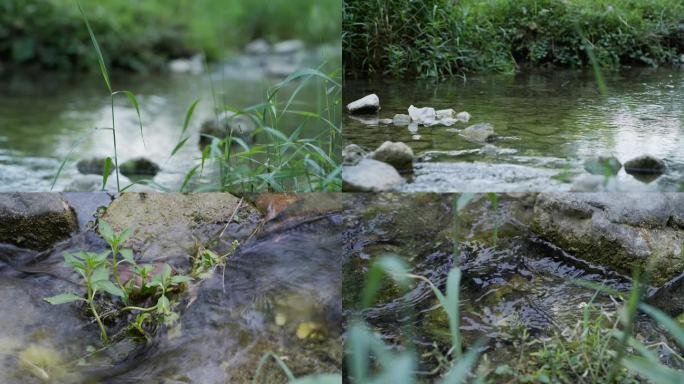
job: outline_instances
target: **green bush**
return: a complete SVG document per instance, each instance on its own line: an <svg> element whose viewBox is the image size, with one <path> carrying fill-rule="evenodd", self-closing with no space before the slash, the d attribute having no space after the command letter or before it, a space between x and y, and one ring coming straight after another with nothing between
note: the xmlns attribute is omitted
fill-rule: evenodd
<svg viewBox="0 0 684 384"><path fill-rule="evenodd" d="M400 0L369 1L359 0L345 0L343 11L343 56L347 75L381 74L396 77L446 77L473 71L511 72L525 65L540 66L549 64L572 67L584 67L590 65L590 52L594 53L597 64L605 68L616 68L622 65L641 64L653 66L674 62L684 47L684 3L677 0L431 0L422 1Z"/></svg>
<svg viewBox="0 0 684 384"><path fill-rule="evenodd" d="M157 70L170 59L203 52L211 59L240 48L254 38L263 37L273 41L289 38L299 38L311 43L335 42L340 36L340 0L266 0L240 1L202 0L189 1L179 0L149 0L136 2L128 0L81 0L82 4L106 56L107 66L138 71ZM0 61L11 64L25 65L29 64L51 69L95 69L97 60L91 47L88 33L79 14L74 0L3 0L0 4Z"/></svg>

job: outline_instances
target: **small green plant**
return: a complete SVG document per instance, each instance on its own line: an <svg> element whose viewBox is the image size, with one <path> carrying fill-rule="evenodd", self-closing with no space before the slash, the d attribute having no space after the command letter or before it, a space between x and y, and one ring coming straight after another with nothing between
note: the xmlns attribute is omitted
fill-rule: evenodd
<svg viewBox="0 0 684 384"><path fill-rule="evenodd" d="M100 330L102 340L105 345L110 342L106 329L97 308L96 297L98 293L109 294L99 296L110 307L115 308L114 317L129 312L139 312L128 328L148 338L142 324L156 318L166 324L172 324L179 317L171 308L170 294L180 292L183 284L193 281L193 277L181 274L173 274L172 268L167 264L163 264L159 273L156 266L149 264L140 265L135 261L133 250L121 247L133 232L129 229L116 233L107 222L101 219L98 226L100 233L110 246L110 251L100 253L84 252L64 253L65 263L81 275L86 292L85 297L74 293L61 294L44 299L54 305L81 301L86 303ZM127 282L122 281L117 271L122 262L128 264L133 275ZM140 305L152 301L154 305L146 307ZM115 282L110 281L113 275ZM154 317L149 314L154 313Z"/></svg>
<svg viewBox="0 0 684 384"><path fill-rule="evenodd" d="M79 252L74 254L66 253L64 255L65 263L72 268L82 276L84 285L86 289L86 298L73 293L64 293L44 299L49 303L55 305L81 301L86 303L97 323L99 327L102 340L104 344L109 344L109 339L106 330L96 308L95 297L99 292L106 293L116 297L123 297L124 293L110 281L110 265L107 259L108 253Z"/></svg>

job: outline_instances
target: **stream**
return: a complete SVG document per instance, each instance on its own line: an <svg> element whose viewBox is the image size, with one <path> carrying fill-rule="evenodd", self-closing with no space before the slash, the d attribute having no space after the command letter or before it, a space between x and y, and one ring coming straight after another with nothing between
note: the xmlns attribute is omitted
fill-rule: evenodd
<svg viewBox="0 0 684 384"><path fill-rule="evenodd" d="M18 383L58 382L63 383L206 383L251 382L260 360L268 351L285 357L289 369L298 377L315 373L339 373L342 358L340 289L341 281L340 218L334 207L338 196L327 199L334 208L317 209L321 199L299 202L262 226L249 218L238 219L227 227L215 250L225 249L232 239L240 239L242 245L223 271L219 269L210 276L190 285L181 295L176 309L181 316L173 326L159 326L147 343L139 344L128 338L120 339L101 351L97 325L87 320L84 310L75 304L51 306L41 298L77 288L78 275L64 266L62 253L83 250L98 252L106 248L104 241L86 225L70 238L41 253L0 243L0 317L4 320L0 336L0 381ZM66 199L81 217L93 218L93 207L108 204L112 197L104 194L66 194ZM261 378L266 382L286 382L286 378L274 363L264 366ZM197 231L221 229L224 224L206 223L197 227Z"/></svg>
<svg viewBox="0 0 684 384"><path fill-rule="evenodd" d="M453 126L418 127L417 131L390 124L379 124L377 120L347 115L343 121L345 144L354 143L371 152L385 141L399 141L408 144L416 157L413 174L404 175L408 182L399 190L408 192L519 191L589 191L601 185L588 186L577 180L589 174L582 168L585 160L594 156L615 156L622 163L642 155L649 154L665 161L668 170L661 176L636 178L622 169L605 184L604 189L614 191L678 191L684 178L684 70L671 68L651 69L640 68L604 74L607 90L605 96L600 93L593 73L562 70L523 73L516 75L485 75L441 82L411 80L345 80L344 96L345 104L371 93L379 95L381 108L378 117L391 119L396 114L406 114L410 105L469 112L473 118L467 123L458 123ZM458 133L465 128L476 123L492 123L497 136L492 149L463 139Z"/></svg>
<svg viewBox="0 0 684 384"><path fill-rule="evenodd" d="M604 284L617 290L630 290L631 279L606 267L588 263L537 237L530 231L532 195L500 196L495 210L483 195L458 213L459 261L453 256L453 244L450 240L453 221L452 195L420 194L359 194L347 200L347 256L344 263L343 307L348 320L354 316L362 316L372 329L380 333L382 339L395 348L402 349L401 345L414 345L421 354L419 375L427 380L433 376L427 373L439 366L439 359L451 346L448 319L428 285L419 281L404 292L394 284L386 283L371 307L359 311L358 304L364 281L363 277L373 260L383 255L396 255L408 265L410 273L426 277L443 291L449 271L457 265L461 268L462 274L460 298L461 332L465 349L483 337L486 342L483 352L492 364L513 364L511 357L521 353L519 339L525 333L533 340L543 340L558 332L566 332L581 322L585 308L591 302L590 314L615 313L616 303L606 294L592 299L595 291L574 283L578 279ZM647 343L656 343L665 337L646 316L639 316L637 327ZM673 359L666 348L658 348L657 352L666 361L680 367L683 362Z"/></svg>
<svg viewBox="0 0 684 384"><path fill-rule="evenodd" d="M30 192L49 191L62 161L69 156L73 161L66 165L53 190L61 191L80 175L75 164L78 159L113 156L112 131L100 129L111 127L112 121L109 94L98 72L69 74L48 72L8 71L0 73L0 191L13 192ZM292 66L288 58L268 58L244 55L211 65L209 72L197 74L184 73L134 74L115 72L111 74L114 90L130 90L139 99L145 142L142 141L136 112L125 95L115 98L115 108L119 163L138 157L147 157L162 168L152 181L171 190L178 190L187 172L198 163L201 156L199 141L201 124L214 116L214 105L224 103L230 109L246 108L264 102L266 90L285 78L284 73L301 68ZM322 46L315 50L297 53L299 66L317 68L326 63L326 68L332 63L339 62L339 53L330 47ZM195 99L200 99L189 126L190 138L184 147L171 158L171 153L179 140L186 112ZM318 95L315 87L304 87L295 100L293 106L300 110L308 110L316 105ZM296 128L299 120L291 115L284 117L280 128L286 135ZM302 137L312 137L318 135L311 126L305 126ZM284 95L293 92L299 84L295 81L283 89Z"/></svg>

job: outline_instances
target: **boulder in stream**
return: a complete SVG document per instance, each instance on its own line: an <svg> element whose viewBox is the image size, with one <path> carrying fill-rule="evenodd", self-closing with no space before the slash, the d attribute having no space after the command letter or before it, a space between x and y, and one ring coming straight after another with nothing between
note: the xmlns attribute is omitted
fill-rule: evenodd
<svg viewBox="0 0 684 384"><path fill-rule="evenodd" d="M372 153L372 158L379 161L389 164L399 170L412 169L414 156L412 149L406 143L386 141Z"/></svg>
<svg viewBox="0 0 684 384"><path fill-rule="evenodd" d="M370 114L377 113L381 109L380 104L379 97L375 94L371 94L362 98L347 104L347 109L349 113L354 114Z"/></svg>
<svg viewBox="0 0 684 384"><path fill-rule="evenodd" d="M583 165L585 170L590 173L594 175L614 175L618 173L622 166L621 162L614 156L597 156L592 158L585 160Z"/></svg>
<svg viewBox="0 0 684 384"><path fill-rule="evenodd" d="M470 113L463 111L465 112L461 112L456 115L456 119L457 121L466 123L470 121L471 117Z"/></svg>
<svg viewBox="0 0 684 384"><path fill-rule="evenodd" d="M160 170L160 166L148 159L143 157L137 157L139 158L130 159L119 165L120 173L128 177L143 176L155 176Z"/></svg>
<svg viewBox="0 0 684 384"><path fill-rule="evenodd" d="M257 129L257 124L249 115L236 113L231 111L224 111L216 117L206 120L202 125L200 131L200 146L208 145L211 141L211 137L222 139L226 138L230 136L240 138L244 140L249 141L252 135Z"/></svg>
<svg viewBox="0 0 684 384"><path fill-rule="evenodd" d="M610 267L619 272L630 275L634 267L651 268L653 282L659 285L668 281L684 271L684 260L681 256L683 251L684 228L681 224L684 219L684 195L659 193L626 193L617 198L612 194L592 193L581 194L573 193L559 193L557 194L540 194L537 198L534 209L533 229L537 234L578 257L593 263Z"/></svg>
<svg viewBox="0 0 684 384"><path fill-rule="evenodd" d="M53 244L66 238L79 229L75 214L64 200L60 194L50 193L11 193L9 194L0 194L0 243L7 243L30 249L43 250L50 248Z"/></svg>
<svg viewBox="0 0 684 384"><path fill-rule="evenodd" d="M348 144L342 151L343 165L348 166L352 166L358 164L361 160L367 156L367 152L359 146L355 144Z"/></svg>
<svg viewBox="0 0 684 384"><path fill-rule="evenodd" d="M630 174L645 174L658 175L663 173L666 169L665 163L661 160L650 155L644 155L627 161L624 165L625 171Z"/></svg>
<svg viewBox="0 0 684 384"><path fill-rule="evenodd" d="M481 123L470 126L461 132L461 135L468 140L477 142L482 143L493 141L496 136L494 128L491 124L487 123Z"/></svg>
<svg viewBox="0 0 684 384"><path fill-rule="evenodd" d="M363 159L356 165L343 167L342 181L343 183L343 191L350 192L374 192L393 191L402 185L404 181L395 168L388 164L372 159Z"/></svg>
<svg viewBox="0 0 684 384"><path fill-rule="evenodd" d="M167 262L177 269L186 271L189 266L189 256L195 253L198 245L216 239L225 227L225 235L234 238L246 237L252 230L260 215L250 204L243 202L237 210L240 199L228 193L211 193L191 194L169 193L123 193L110 204L102 218L110 224L114 230L119 232L129 228L133 228L133 234L126 245L135 251L135 255L140 255L143 261L148 263ZM232 216L234 221L228 222Z"/></svg>
<svg viewBox="0 0 684 384"><path fill-rule="evenodd" d="M407 126L411 124L411 118L409 115L403 114L396 114L393 118L393 124L399 126Z"/></svg>
<svg viewBox="0 0 684 384"><path fill-rule="evenodd" d="M76 166L78 170L81 174L87 175L91 174L98 175L102 176L104 172L104 167L106 159L101 157L95 157L87 159L82 159L77 162ZM110 171L110 173L115 169L112 163L112 168Z"/></svg>

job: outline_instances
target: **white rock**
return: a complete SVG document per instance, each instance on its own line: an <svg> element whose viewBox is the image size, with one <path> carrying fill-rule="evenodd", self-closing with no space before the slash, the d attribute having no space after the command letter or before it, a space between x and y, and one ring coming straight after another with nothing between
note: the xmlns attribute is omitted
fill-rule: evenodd
<svg viewBox="0 0 684 384"><path fill-rule="evenodd" d="M295 40L288 40L284 41L274 44L273 49L274 53L283 55L286 54L293 54L303 50L305 46L303 42L300 40L293 39Z"/></svg>
<svg viewBox="0 0 684 384"><path fill-rule="evenodd" d="M393 123L393 119L380 119L379 122L380 124L389 125Z"/></svg>
<svg viewBox="0 0 684 384"><path fill-rule="evenodd" d="M395 142L385 141L382 145L375 150L372 155L373 159L392 165L397 169L408 169L412 168L414 155L412 149L404 143L400 142Z"/></svg>
<svg viewBox="0 0 684 384"><path fill-rule="evenodd" d="M394 125L401 126L406 126L410 124L411 124L411 118L409 115L401 114L397 114L393 117L393 121Z"/></svg>
<svg viewBox="0 0 684 384"><path fill-rule="evenodd" d="M256 39L248 44L245 48L245 53L252 55L265 55L270 53L271 48L270 44L266 40L262 39Z"/></svg>
<svg viewBox="0 0 684 384"><path fill-rule="evenodd" d="M436 113L436 118L440 120L449 118L453 118L456 113L453 109L444 109L442 110L437 110Z"/></svg>
<svg viewBox="0 0 684 384"><path fill-rule="evenodd" d="M422 108L418 108L412 105L408 109L409 116L411 117L412 121L419 124L428 125L432 124L436 119L436 112L434 108L426 107Z"/></svg>
<svg viewBox="0 0 684 384"><path fill-rule="evenodd" d="M405 181L399 174L395 168L388 164L376 160L368 159L364 159L354 166L347 166L343 167L342 179L343 185L343 191L350 192L376 192L391 191L396 189L402 185Z"/></svg>
<svg viewBox="0 0 684 384"><path fill-rule="evenodd" d="M461 112L456 115L456 120L462 122L467 123L471 119L471 115L467 112Z"/></svg>
<svg viewBox="0 0 684 384"><path fill-rule="evenodd" d="M171 60L168 64L169 70L174 73L184 73L199 74L203 72L203 56L199 54L187 59L177 59Z"/></svg>
<svg viewBox="0 0 684 384"><path fill-rule="evenodd" d="M379 97L375 94L370 94L358 100L352 102L347 105L347 110L351 113L377 113L380 109L380 104Z"/></svg>

